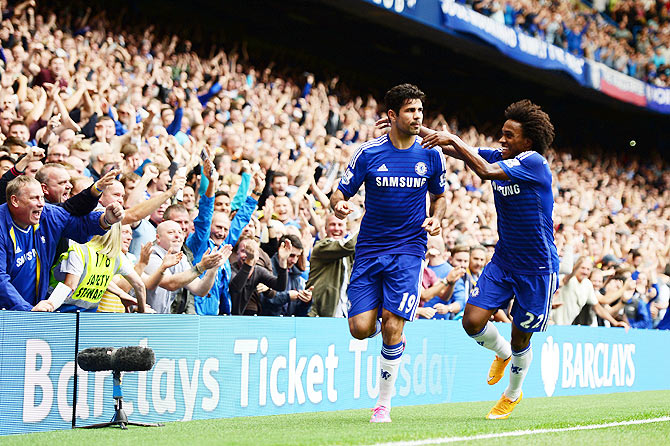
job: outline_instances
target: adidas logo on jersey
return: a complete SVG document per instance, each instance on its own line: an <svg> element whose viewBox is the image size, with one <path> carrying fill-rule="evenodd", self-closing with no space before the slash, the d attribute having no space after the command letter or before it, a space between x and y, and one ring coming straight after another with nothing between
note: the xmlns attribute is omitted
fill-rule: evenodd
<svg viewBox="0 0 670 446"><path fill-rule="evenodd" d="M20 247L18 246L16 246L15 254L21 253L22 251Z"/></svg>
<svg viewBox="0 0 670 446"><path fill-rule="evenodd" d="M383 164L376 170L379 172L388 172L388 169L385 164Z"/></svg>

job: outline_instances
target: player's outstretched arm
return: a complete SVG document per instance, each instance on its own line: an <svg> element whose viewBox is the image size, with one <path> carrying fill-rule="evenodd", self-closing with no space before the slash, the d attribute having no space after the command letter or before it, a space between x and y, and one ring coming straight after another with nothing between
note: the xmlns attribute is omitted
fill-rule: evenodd
<svg viewBox="0 0 670 446"><path fill-rule="evenodd" d="M477 149L467 144L456 135L452 134L445 130L428 135L424 138L422 144L426 148L431 148L438 145L442 147L450 146L460 154L460 158L481 178L485 180L509 180L509 177L499 165L489 163L479 155Z"/></svg>
<svg viewBox="0 0 670 446"><path fill-rule="evenodd" d="M354 209L352 204L345 198L343 193L340 189L336 189L332 194L330 200L330 205L334 212L336 217L340 219L345 219Z"/></svg>
<svg viewBox="0 0 670 446"><path fill-rule="evenodd" d="M433 147L436 145L440 145L443 153L448 156L459 159L463 159L460 153L450 144L433 144L427 147L424 142L424 147L427 148ZM389 130L391 125L388 118L382 118L375 122L376 128L383 130ZM419 136L422 138L426 138L427 136L435 134L439 132L422 125L420 129ZM447 126L443 126L443 130L448 132Z"/></svg>
<svg viewBox="0 0 670 446"><path fill-rule="evenodd" d="M451 143L441 143L435 144L431 142L437 138L439 142L440 141L449 141L442 133L449 133L444 125L442 132L430 129L424 126L422 126L420 131L420 135L423 139L422 145L426 148L430 148L436 146L434 145L439 145L442 150L443 154L450 157L462 160L464 159L460 152L456 150ZM428 138L429 144L426 143L426 138Z"/></svg>

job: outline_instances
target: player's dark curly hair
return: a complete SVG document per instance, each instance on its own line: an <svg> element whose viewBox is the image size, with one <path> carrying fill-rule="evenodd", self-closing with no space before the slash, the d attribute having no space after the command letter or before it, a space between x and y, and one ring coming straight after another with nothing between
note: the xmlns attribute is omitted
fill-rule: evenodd
<svg viewBox="0 0 670 446"><path fill-rule="evenodd" d="M387 110L392 110L398 114L400 109L408 100L418 99L425 103L425 94L416 86L412 84L400 84L390 89L385 95L384 100Z"/></svg>
<svg viewBox="0 0 670 446"><path fill-rule="evenodd" d="M522 127L523 135L531 140L533 145L533 150L541 153L550 147L554 139L554 128L548 115L538 105L533 104L528 98L514 103L507 107L505 114L506 119L516 121L520 123Z"/></svg>

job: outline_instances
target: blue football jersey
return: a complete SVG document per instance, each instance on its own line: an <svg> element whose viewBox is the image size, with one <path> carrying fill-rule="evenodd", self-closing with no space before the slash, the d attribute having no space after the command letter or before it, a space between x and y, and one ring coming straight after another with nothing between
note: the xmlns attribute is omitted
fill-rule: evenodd
<svg viewBox="0 0 670 446"><path fill-rule="evenodd" d="M523 274L549 274L558 271L559 261L553 235L553 209L552 176L546 159L539 153L532 151L526 151L511 159L503 160L501 149L479 148L479 154L490 163L497 163L509 177L508 181L492 180L492 185L498 220L499 239L492 259L502 270Z"/></svg>
<svg viewBox="0 0 670 446"><path fill-rule="evenodd" d="M439 194L444 192L446 181L446 165L443 154L437 149L424 149L420 144L421 139L417 137L414 143L410 148L403 150L394 147L387 134L365 143L355 151L339 184L339 188L347 199L357 192L361 185L365 183L365 214L362 221L355 253L357 258L374 257L385 254L410 254L425 257L427 233L421 226L427 216L426 207L426 193Z"/></svg>

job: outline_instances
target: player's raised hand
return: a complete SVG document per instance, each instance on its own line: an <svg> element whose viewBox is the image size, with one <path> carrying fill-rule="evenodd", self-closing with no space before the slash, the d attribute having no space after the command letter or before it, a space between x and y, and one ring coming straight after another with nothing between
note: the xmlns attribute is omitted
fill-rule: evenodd
<svg viewBox="0 0 670 446"><path fill-rule="evenodd" d="M433 217L428 217L423 221L422 227L432 236L440 234L441 230L441 226L440 222L437 218Z"/></svg>
<svg viewBox="0 0 670 446"><path fill-rule="evenodd" d="M346 219L346 217L354 211L353 205L348 201L342 200L335 205L333 209L336 217L342 220Z"/></svg>
<svg viewBox="0 0 670 446"><path fill-rule="evenodd" d="M436 131L424 136L421 144L424 148L429 149L436 146L444 146L449 145L453 143L456 136L446 130Z"/></svg>
<svg viewBox="0 0 670 446"><path fill-rule="evenodd" d="M390 119L387 116L386 118L382 118L376 121L374 126L378 129L382 130L386 130L390 129L391 125Z"/></svg>

